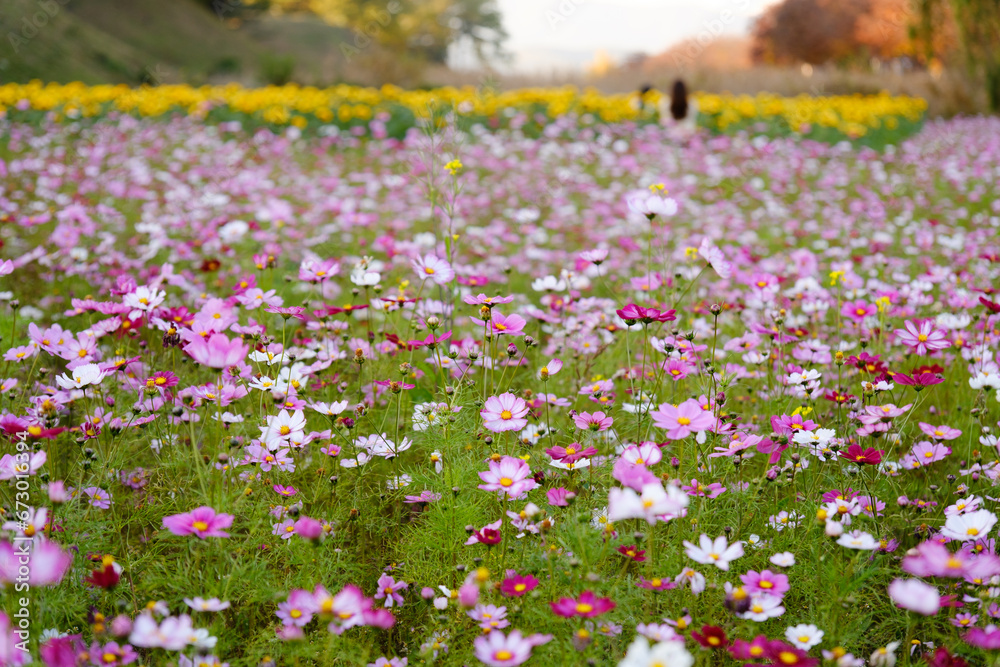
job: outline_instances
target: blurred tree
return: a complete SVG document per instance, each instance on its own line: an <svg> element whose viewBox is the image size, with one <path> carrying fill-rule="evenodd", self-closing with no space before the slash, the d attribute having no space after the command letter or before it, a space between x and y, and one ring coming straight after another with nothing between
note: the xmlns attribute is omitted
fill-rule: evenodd
<svg viewBox="0 0 1000 667"><path fill-rule="evenodd" d="M755 62L783 64L866 63L872 58L883 60L908 56L926 62L943 56L955 43L953 22L947 8L939 6L942 0L785 0L767 9L754 24L752 55Z"/></svg>
<svg viewBox="0 0 1000 667"><path fill-rule="evenodd" d="M1000 0L951 0L951 5L964 50L971 68L982 75L990 108L995 112L1000 111Z"/></svg>
<svg viewBox="0 0 1000 667"><path fill-rule="evenodd" d="M444 63L449 46L459 41L468 40L482 60L491 49L493 54L500 54L502 43L506 37L499 10L494 0L245 0L254 5L266 1L272 10L288 13L313 13L331 24L353 30L355 39L341 47L347 57L363 51L373 44L400 55L405 53L435 63Z"/></svg>
<svg viewBox="0 0 1000 667"><path fill-rule="evenodd" d="M753 26L753 39L752 56L756 62L776 64L795 64L803 62L816 65L831 62L844 62L858 55L861 47L855 35L857 25L861 16L870 9L871 0L785 0L768 8Z"/></svg>

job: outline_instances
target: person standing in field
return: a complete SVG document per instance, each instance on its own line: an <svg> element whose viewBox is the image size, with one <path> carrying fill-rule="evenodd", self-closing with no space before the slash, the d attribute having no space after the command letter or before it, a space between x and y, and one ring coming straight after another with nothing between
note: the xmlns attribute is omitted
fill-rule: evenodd
<svg viewBox="0 0 1000 667"><path fill-rule="evenodd" d="M679 79L674 82L670 97L662 96L660 103L660 120L663 125L681 129L686 133L694 132L697 126L697 105L695 100L688 95L687 87L683 81Z"/></svg>

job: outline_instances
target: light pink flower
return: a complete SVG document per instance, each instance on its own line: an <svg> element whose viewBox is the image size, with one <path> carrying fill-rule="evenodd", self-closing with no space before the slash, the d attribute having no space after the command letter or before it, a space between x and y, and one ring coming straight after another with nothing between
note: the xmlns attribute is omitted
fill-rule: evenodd
<svg viewBox="0 0 1000 667"><path fill-rule="evenodd" d="M484 484L477 486L484 491L499 491L505 493L512 498L519 497L528 491L537 487L537 484L531 476L532 474L529 466L524 460L509 456L505 456L498 462L489 460L489 471L478 473Z"/></svg>
<svg viewBox="0 0 1000 667"><path fill-rule="evenodd" d="M924 321L918 325L909 320L904 323L904 329L896 329L895 333L900 343L907 346L916 354L923 355L938 350L948 348L951 344L943 331L935 330L931 321Z"/></svg>
<svg viewBox="0 0 1000 667"><path fill-rule="evenodd" d="M197 336L182 349L199 363L212 368L220 369L240 365L246 358L249 348L238 339L230 340L225 334L215 333L207 337Z"/></svg>
<svg viewBox="0 0 1000 667"><path fill-rule="evenodd" d="M235 517L233 515L220 513L218 515L212 507L202 506L188 513L183 513L164 517L162 521L164 527L174 534L179 536L194 535L202 539L209 537L230 537L223 529L231 527Z"/></svg>
<svg viewBox="0 0 1000 667"><path fill-rule="evenodd" d="M420 257L411 261L411 265L421 280L429 280L436 284L443 285L452 281L455 277L455 273L450 264L445 260L430 254Z"/></svg>
<svg viewBox="0 0 1000 667"><path fill-rule="evenodd" d="M526 414L530 411L524 400L510 393L505 393L501 395L488 398L480 414L484 420L484 428L493 432L516 431L523 429L527 424Z"/></svg>
<svg viewBox="0 0 1000 667"><path fill-rule="evenodd" d="M658 410L650 412L655 426L667 430L667 437L672 440L682 439L693 433L710 430L715 425L715 418L711 412L703 410L697 400L690 399L675 407L667 403L661 404Z"/></svg>

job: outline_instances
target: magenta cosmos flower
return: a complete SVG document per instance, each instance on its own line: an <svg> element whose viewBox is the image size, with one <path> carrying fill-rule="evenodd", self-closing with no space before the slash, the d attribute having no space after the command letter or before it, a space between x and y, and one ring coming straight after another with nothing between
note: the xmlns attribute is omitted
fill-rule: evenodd
<svg viewBox="0 0 1000 667"><path fill-rule="evenodd" d="M489 471L478 473L484 484L478 485L479 489L487 491L499 491L505 493L512 498L516 498L537 487L535 480L531 477L532 473L527 463L521 459L504 455L499 461L489 460Z"/></svg>
<svg viewBox="0 0 1000 667"><path fill-rule="evenodd" d="M223 529L231 527L235 516L228 514L217 514L212 507L202 506L190 512L169 516L163 518L163 526L178 536L193 535L203 539L207 537L230 537Z"/></svg>
<svg viewBox="0 0 1000 667"><path fill-rule="evenodd" d="M538 586L539 582L533 575L521 575L514 573L503 580L500 591L502 595L509 597L520 597L532 591Z"/></svg>
<svg viewBox="0 0 1000 667"><path fill-rule="evenodd" d="M188 354L197 362L208 367L220 369L236 365L244 361L250 348L238 339L231 340L224 334L216 333L206 337L197 337L187 344L183 349Z"/></svg>
<svg viewBox="0 0 1000 667"><path fill-rule="evenodd" d="M667 430L667 437L672 440L679 440L688 436L692 433L710 430L716 422L712 412L703 410L698 401L690 399L675 407L667 403L661 404L658 410L650 412L655 426Z"/></svg>
<svg viewBox="0 0 1000 667"><path fill-rule="evenodd" d="M550 602L550 606L556 615L567 618L577 616L585 618L590 618L613 610L616 605L610 598L597 598L592 591L584 591L578 599L562 598L556 602Z"/></svg>
<svg viewBox="0 0 1000 667"><path fill-rule="evenodd" d="M505 393L499 396L488 398L480 414L484 420L484 428L493 432L501 432L519 430L523 429L527 424L525 417L529 410L524 400L510 393Z"/></svg>
<svg viewBox="0 0 1000 667"><path fill-rule="evenodd" d="M918 327L913 321L906 321L903 329L898 329L894 332L901 343L911 348L912 352L922 355L938 350L946 348L951 345L944 332L934 329L932 322L928 321L921 322Z"/></svg>

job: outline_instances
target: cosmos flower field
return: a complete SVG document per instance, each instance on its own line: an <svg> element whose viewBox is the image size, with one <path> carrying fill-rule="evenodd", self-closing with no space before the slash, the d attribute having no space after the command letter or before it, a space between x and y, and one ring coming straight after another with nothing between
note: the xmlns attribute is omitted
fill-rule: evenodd
<svg viewBox="0 0 1000 667"><path fill-rule="evenodd" d="M411 130L402 138L262 129L189 117L137 118L113 112L85 122L49 117L0 120L0 331L4 361L0 381L0 500L5 512L0 540L0 665L473 665L601 665L687 667L694 665L999 665L1000 563L996 545L1000 362L1000 118L927 121L920 132L883 149L747 133L680 135L654 124L578 125L570 115L552 120L539 137L510 128Z"/></svg>

